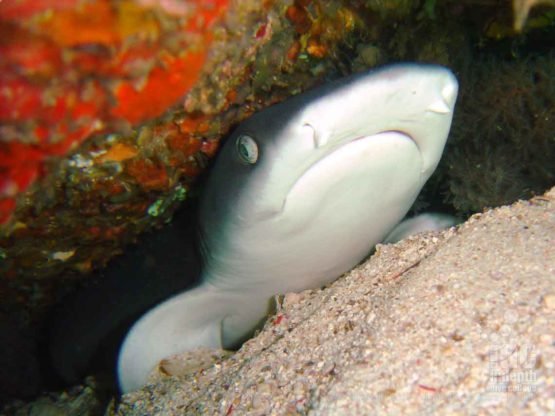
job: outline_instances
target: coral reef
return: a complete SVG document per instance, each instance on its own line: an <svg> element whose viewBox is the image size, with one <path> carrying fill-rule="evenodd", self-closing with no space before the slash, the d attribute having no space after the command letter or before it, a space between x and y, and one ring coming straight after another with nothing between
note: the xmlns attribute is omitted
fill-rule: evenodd
<svg viewBox="0 0 555 416"><path fill-rule="evenodd" d="M176 12L128 2L130 8L100 6L69 4L67 13L58 13L51 19L52 9L35 10L28 4L30 20L25 20L20 12L2 4L0 16L15 26L30 26L37 35L30 41L33 46L46 37L52 43L51 51L54 56L68 54L67 48L88 66L84 69L71 60L58 71L51 70L50 75L59 77L61 85L66 78L79 80L68 86L79 92L83 90L83 83L101 80L100 85L110 87L105 91L92 91L91 97L104 97L83 121L99 126L94 135L74 150L76 144L93 132L87 131L74 138L61 135L63 145L56 154L48 150L57 137L53 132L46 132L46 146L38 145L33 135L22 127L38 125L41 106L30 107L27 114L17 110L2 115L9 122L2 126L3 141L0 150L2 177L3 226L0 231L0 270L5 278L0 280L0 288L7 302L24 303L28 307L51 303L50 278L70 271L83 273L100 267L138 234L168 220L177 206L186 197L191 184L217 150L219 140L232 126L257 110L322 81L335 67L331 55L340 41L354 30L357 21L353 11L337 2L307 2L286 6L280 2L244 2L229 11L220 27L210 25L225 4L222 0L206 13L198 6L175 16ZM103 28L96 25L86 31L91 36L68 45L68 32L92 7L109 7L104 12L111 16ZM34 67L16 56L8 63L13 71L8 73L27 82ZM136 39L136 27L147 19L154 34L147 39ZM38 16L58 30L52 30L53 41L34 26ZM82 120L64 109L58 111L68 123L78 124ZM56 96L59 101L82 102L64 89ZM198 63L210 44L210 54L201 71ZM152 118L177 98L184 97L184 101L171 105L160 116ZM177 66L172 66L172 52L183 58ZM33 97L48 94L39 83ZM115 48L115 57L97 52ZM47 118L45 125L62 126ZM123 40L114 35L123 32L129 36ZM128 57L130 49L143 55ZM90 70L101 64L93 78ZM162 84L165 79L173 80L173 84ZM184 96L197 78L196 86ZM120 63L125 52L128 60Z"/></svg>
<svg viewBox="0 0 555 416"><path fill-rule="evenodd" d="M165 220L185 194L187 181L176 183L181 176L197 174L202 155L213 155L216 147L203 138L189 136L187 128L204 125L196 119L184 124L173 120L174 108L182 108L181 99L197 80L213 37L214 24L227 4L226 0L217 1L205 6L205 2L189 2L186 8L171 8L169 3L126 1L122 2L72 0L64 2L1 2L0 7L1 37L0 90L5 98L0 105L0 224L0 290L3 312L23 304L26 310L51 303L56 285L50 278L66 270L85 272L102 265L139 232ZM18 320L29 317L19 311Z"/></svg>
<svg viewBox="0 0 555 416"><path fill-rule="evenodd" d="M125 131L130 126L162 114L168 107L176 103L195 83L209 44L210 22L218 16L224 3L213 10L203 10L202 2L192 3L183 10L171 13L159 7L143 5L134 1L110 2L69 1L65 2L3 2L0 6L1 35L0 48L2 55L0 85L3 97L0 112L2 145L0 156L0 224L9 219L15 196L48 171L48 158L65 155L92 135L105 132L114 133ZM194 22L201 16L207 21L202 29L193 29Z"/></svg>

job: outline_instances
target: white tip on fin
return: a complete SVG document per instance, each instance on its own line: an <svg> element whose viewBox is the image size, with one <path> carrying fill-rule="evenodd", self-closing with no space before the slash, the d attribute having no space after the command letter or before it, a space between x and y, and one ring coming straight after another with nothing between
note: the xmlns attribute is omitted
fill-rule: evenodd
<svg viewBox="0 0 555 416"><path fill-rule="evenodd" d="M269 295L255 291L233 290L217 288L209 283L205 283L200 286L182 293L164 302L147 313L130 329L120 350L118 361L118 379L121 391L125 393L138 389L146 383L150 373L161 360L172 355L189 351L202 347L211 348L225 348L234 347L250 335L265 318L268 311Z"/></svg>
<svg viewBox="0 0 555 416"><path fill-rule="evenodd" d="M406 219L396 226L383 241L383 243L396 243L411 235L424 232L444 230L461 222L461 221L451 215L436 213L424 213L408 219Z"/></svg>
<svg viewBox="0 0 555 416"><path fill-rule="evenodd" d="M205 284L194 289L187 291L172 298L153 309L136 322L127 335L121 348L118 360L118 377L120 387L123 393L129 392L137 389L144 385L150 372L162 359L171 355L201 347L216 348L221 348L222 331L221 326L223 320L236 303L229 300L229 295Z"/></svg>

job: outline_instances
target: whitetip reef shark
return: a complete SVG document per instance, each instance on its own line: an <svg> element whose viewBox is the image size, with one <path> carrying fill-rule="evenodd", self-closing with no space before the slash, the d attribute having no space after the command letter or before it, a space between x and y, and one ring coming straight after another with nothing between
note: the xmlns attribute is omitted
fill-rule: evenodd
<svg viewBox="0 0 555 416"><path fill-rule="evenodd" d="M238 126L221 149L202 195L199 217L199 233L203 265L200 285L177 295L155 307L134 324L121 347L118 362L118 378L122 392L134 391L144 384L150 371L165 357L202 347L231 349L244 341L266 317L273 295L319 287L331 282L363 260L377 243L381 242L403 218L439 162L450 129L458 88L457 80L451 71L441 66L422 64L396 64L345 78L299 95L259 112Z"/></svg>

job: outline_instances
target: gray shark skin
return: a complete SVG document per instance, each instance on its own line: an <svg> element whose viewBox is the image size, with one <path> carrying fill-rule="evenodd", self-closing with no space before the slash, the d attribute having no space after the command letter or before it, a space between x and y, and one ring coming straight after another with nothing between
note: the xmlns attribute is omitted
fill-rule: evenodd
<svg viewBox="0 0 555 416"><path fill-rule="evenodd" d="M200 242L203 261L202 282L198 287L174 296L145 314L130 330L120 350L118 372L120 387L124 393L140 388L146 381L148 374L160 360L168 356L200 347L221 348L235 347L249 336L265 318L273 295L319 287L332 281L359 263L403 218L439 162L450 129L458 88L455 76L445 67L420 64L397 64L346 78L300 95L264 110L242 123L228 139L218 155L202 196L199 223Z"/></svg>

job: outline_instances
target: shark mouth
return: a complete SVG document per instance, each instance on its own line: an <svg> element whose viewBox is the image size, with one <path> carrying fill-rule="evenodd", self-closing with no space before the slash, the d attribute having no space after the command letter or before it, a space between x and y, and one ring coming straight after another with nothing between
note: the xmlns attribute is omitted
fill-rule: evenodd
<svg viewBox="0 0 555 416"><path fill-rule="evenodd" d="M292 198L300 198L310 194L312 188L319 187L325 188L326 183L335 183L342 174L344 178L351 177L350 181L346 182L344 186L349 186L350 182L354 185L357 181L356 175L358 171L366 169L376 163L378 159L391 157L390 152L413 152L412 158L418 158L421 166L423 162L419 146L411 136L403 132L397 131L387 131L371 135L358 137L331 149L327 154L310 165L297 179L292 185L286 195L281 211L283 212ZM394 156L391 161L390 169L399 169ZM341 172L354 172L346 176ZM357 165L360 169L354 169Z"/></svg>

